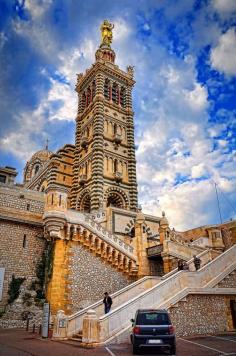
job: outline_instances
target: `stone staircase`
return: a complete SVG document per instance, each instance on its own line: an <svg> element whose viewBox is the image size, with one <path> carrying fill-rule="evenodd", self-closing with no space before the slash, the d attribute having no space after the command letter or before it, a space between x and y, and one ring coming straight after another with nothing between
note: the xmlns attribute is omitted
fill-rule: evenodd
<svg viewBox="0 0 236 356"><path fill-rule="evenodd" d="M116 269L132 277L136 276L138 271L137 258L134 252L134 248L115 235L111 233L88 215L72 210L69 210L61 215L57 212L48 211L44 213L44 220L47 233L52 236L55 235L55 228L57 228L56 237L62 239L75 241L82 245L92 253L109 263ZM63 222L60 221L60 225L55 227L55 221L60 218Z"/></svg>
<svg viewBox="0 0 236 356"><path fill-rule="evenodd" d="M145 277L113 295L114 305L112 311L103 316L103 306L101 301L94 304L84 310L67 317L67 326L66 337L69 338L76 334L81 334L83 319L89 309L94 309L97 318L96 321L99 332L95 344L104 344L122 340L127 337L127 334L130 328L130 320L134 315L136 310L140 308L163 308L178 307L178 303L186 302L186 297L191 293L214 293L217 284L236 269L236 245L206 264L198 272L186 271L172 271L160 280L153 278L150 286L151 277ZM236 293L236 289L228 288L228 293ZM207 251L203 251L202 257L209 256ZM219 293L225 292L223 287Z"/></svg>
<svg viewBox="0 0 236 356"><path fill-rule="evenodd" d="M146 276L132 283L126 287L116 292L111 295L113 300L113 308L117 308L127 301L129 299L131 299L144 292L154 286L178 272L177 268L162 277ZM104 308L102 300L100 300L95 303L79 311L68 317L68 322L71 328L74 328L74 332L72 335L73 340L81 341L81 332L83 320L85 316L89 309L93 309L98 317L104 316ZM202 252L198 256L201 260L203 266L207 263L212 260L211 251L207 250ZM193 259L191 259L187 262L190 270L195 270Z"/></svg>

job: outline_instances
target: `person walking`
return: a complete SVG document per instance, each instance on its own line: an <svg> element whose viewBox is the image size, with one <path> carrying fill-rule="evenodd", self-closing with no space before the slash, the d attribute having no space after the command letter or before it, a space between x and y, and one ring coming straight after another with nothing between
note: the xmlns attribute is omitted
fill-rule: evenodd
<svg viewBox="0 0 236 356"><path fill-rule="evenodd" d="M105 314L106 314L110 311L112 303L112 299L106 291L104 294L103 304L104 302Z"/></svg>
<svg viewBox="0 0 236 356"><path fill-rule="evenodd" d="M193 260L196 271L200 269L201 265L201 259L199 258L195 255L193 255L194 262Z"/></svg>
<svg viewBox="0 0 236 356"><path fill-rule="evenodd" d="M183 260L181 259L179 260L178 261L178 271L183 270Z"/></svg>
<svg viewBox="0 0 236 356"><path fill-rule="evenodd" d="M183 263L183 270L189 271L189 266L185 260Z"/></svg>

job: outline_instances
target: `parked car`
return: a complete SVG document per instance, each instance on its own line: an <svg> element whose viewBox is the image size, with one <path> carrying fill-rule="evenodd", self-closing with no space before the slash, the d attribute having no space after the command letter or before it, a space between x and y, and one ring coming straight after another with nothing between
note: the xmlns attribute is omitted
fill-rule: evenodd
<svg viewBox="0 0 236 356"><path fill-rule="evenodd" d="M176 352L176 340L174 328L172 324L168 313L166 310L148 309L138 309L134 319L131 319L133 328L131 335L131 342L133 346L133 354L139 354L142 349L149 348L168 348L170 352L173 356Z"/></svg>

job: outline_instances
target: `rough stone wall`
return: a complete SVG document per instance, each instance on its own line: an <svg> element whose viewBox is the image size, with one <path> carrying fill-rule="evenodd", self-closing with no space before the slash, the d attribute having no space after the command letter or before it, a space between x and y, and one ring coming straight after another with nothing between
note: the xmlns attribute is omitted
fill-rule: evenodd
<svg viewBox="0 0 236 356"><path fill-rule="evenodd" d="M126 286L131 283L128 277L117 271L99 257L95 256L80 245L74 244L71 249L69 262L71 293L72 311L76 311L101 299L105 291L112 293Z"/></svg>
<svg viewBox="0 0 236 356"><path fill-rule="evenodd" d="M218 295L190 295L186 297L186 302L179 302L178 307L174 307L170 308L170 315L172 322L176 329L177 336L187 336L201 334L214 334L222 332L227 330L228 319L227 314L227 305L225 301L225 297Z"/></svg>
<svg viewBox="0 0 236 356"><path fill-rule="evenodd" d="M8 287L13 274L17 277L23 277L27 278L27 282L24 282L24 284L30 285L31 281L36 278L36 266L41 258L45 244L45 240L37 236L43 235L43 231L42 227L35 226L27 224L21 224L14 222L3 220L2 219L0 227L0 267L5 267L5 275L3 287L3 297L1 302L0 300L0 306L6 305L8 297ZM23 246L24 238L25 234L25 247Z"/></svg>
<svg viewBox="0 0 236 356"><path fill-rule="evenodd" d="M229 275L227 276L215 287L220 288L236 288L236 271L234 271Z"/></svg>
<svg viewBox="0 0 236 356"><path fill-rule="evenodd" d="M8 187L0 186L0 206L2 207L11 208L15 210L21 210L29 211L34 213L43 214L44 208L44 204L43 193L36 192L27 190L25 189L21 189L14 187Z"/></svg>

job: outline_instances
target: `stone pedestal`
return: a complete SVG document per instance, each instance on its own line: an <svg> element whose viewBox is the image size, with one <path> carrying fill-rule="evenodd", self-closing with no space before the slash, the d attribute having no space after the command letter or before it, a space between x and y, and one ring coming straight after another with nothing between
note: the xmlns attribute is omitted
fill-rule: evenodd
<svg viewBox="0 0 236 356"><path fill-rule="evenodd" d="M62 340L68 339L67 338L67 327L68 323L67 318L64 311L63 310L59 310L56 315L55 320L54 328L53 333L53 339Z"/></svg>
<svg viewBox="0 0 236 356"><path fill-rule="evenodd" d="M99 333L98 322L98 318L95 311L91 309L89 309L86 315L83 320L83 328L82 343L85 345L83 346L92 347L96 345L93 345L99 342Z"/></svg>

